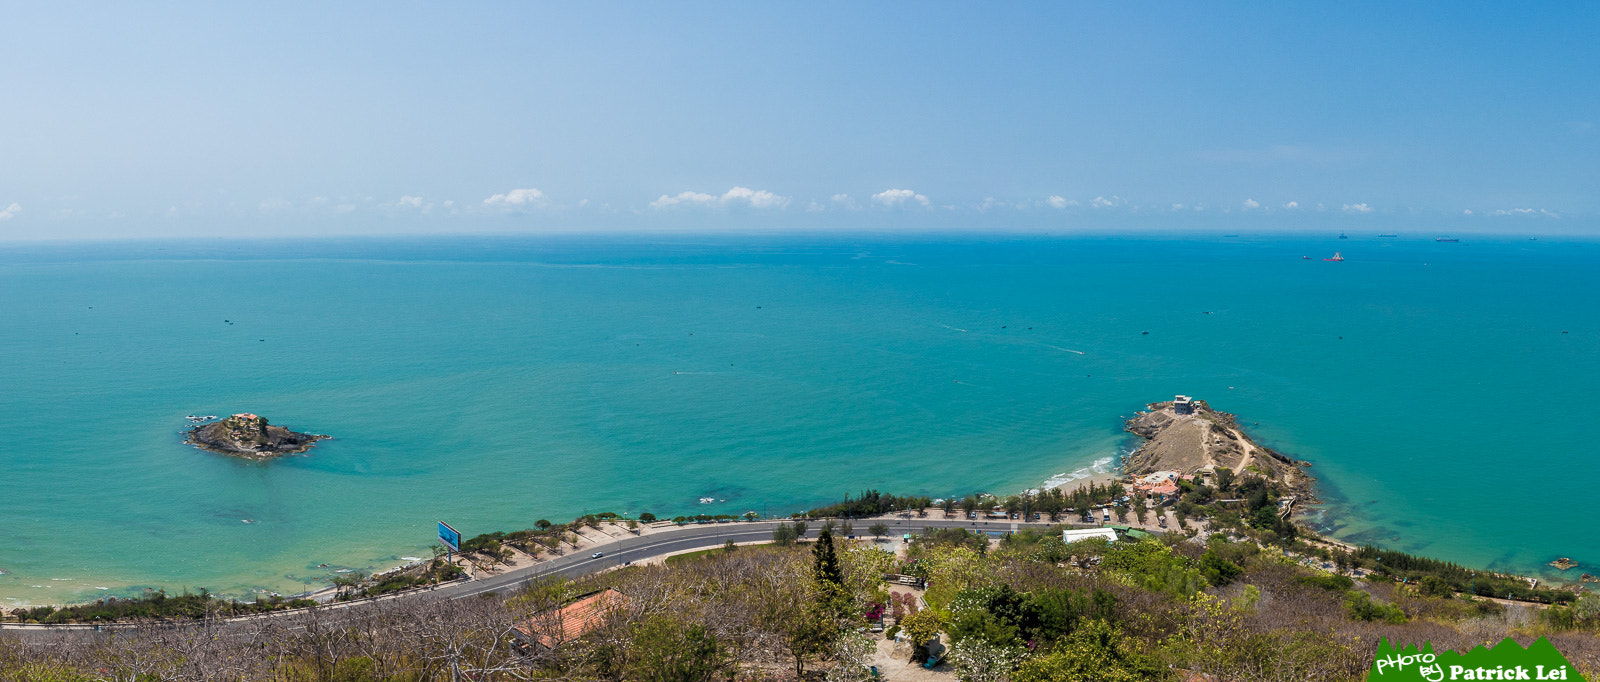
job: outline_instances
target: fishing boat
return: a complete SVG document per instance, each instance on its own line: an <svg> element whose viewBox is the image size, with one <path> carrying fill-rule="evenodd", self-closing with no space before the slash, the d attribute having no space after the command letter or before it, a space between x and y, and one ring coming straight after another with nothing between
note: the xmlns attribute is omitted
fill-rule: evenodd
<svg viewBox="0 0 1600 682"><path fill-rule="evenodd" d="M1457 238L1441 237L1436 238L1436 242L1447 243L1454 243L1461 241Z"/></svg>
<svg viewBox="0 0 1600 682"><path fill-rule="evenodd" d="M1331 258L1322 259L1325 261L1336 262L1341 262L1345 260L1342 256L1340 252L1336 252Z"/></svg>
<svg viewBox="0 0 1600 682"><path fill-rule="evenodd" d="M1343 240L1348 238L1345 234L1341 233L1338 238L1339 239Z"/></svg>

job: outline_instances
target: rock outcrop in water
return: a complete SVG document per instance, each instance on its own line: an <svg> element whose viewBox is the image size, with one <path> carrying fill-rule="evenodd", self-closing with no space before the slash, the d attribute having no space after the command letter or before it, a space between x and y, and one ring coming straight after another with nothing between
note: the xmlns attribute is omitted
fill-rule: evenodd
<svg viewBox="0 0 1600 682"><path fill-rule="evenodd" d="M196 427L190 431L187 441L197 447L214 452L256 460L262 460L308 451L318 440L330 438L330 436L295 432L283 427L270 425L265 418L249 413L240 413L216 422Z"/></svg>
<svg viewBox="0 0 1600 682"><path fill-rule="evenodd" d="M1146 439L1144 444L1124 460L1124 473L1136 476L1161 471L1175 471L1185 475L1226 468L1237 474L1255 474L1303 492L1309 492L1314 481L1301 468L1310 464L1295 461L1271 449L1256 443L1244 433L1233 415L1212 409L1203 400L1186 401L1180 406L1171 401L1151 404L1126 423L1127 430Z"/></svg>

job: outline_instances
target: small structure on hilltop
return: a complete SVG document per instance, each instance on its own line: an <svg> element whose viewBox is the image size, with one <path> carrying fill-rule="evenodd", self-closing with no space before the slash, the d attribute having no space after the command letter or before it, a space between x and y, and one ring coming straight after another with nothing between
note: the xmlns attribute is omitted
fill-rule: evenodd
<svg viewBox="0 0 1600 682"><path fill-rule="evenodd" d="M270 425L267 419L252 413L239 413L222 420L192 428L185 440L197 447L214 452L256 460L265 460L288 454L302 453L308 450L319 440L330 438L330 436L295 432L283 427Z"/></svg>
<svg viewBox="0 0 1600 682"><path fill-rule="evenodd" d="M584 595L564 606L537 614L514 626L517 636L526 645L535 645L549 649L579 638L601 627L611 615L621 610L625 605L623 594L612 588L602 590Z"/></svg>
<svg viewBox="0 0 1600 682"><path fill-rule="evenodd" d="M1185 415L1189 415L1194 413L1194 402L1191 397L1183 395L1176 395L1173 404L1173 409L1176 414Z"/></svg>

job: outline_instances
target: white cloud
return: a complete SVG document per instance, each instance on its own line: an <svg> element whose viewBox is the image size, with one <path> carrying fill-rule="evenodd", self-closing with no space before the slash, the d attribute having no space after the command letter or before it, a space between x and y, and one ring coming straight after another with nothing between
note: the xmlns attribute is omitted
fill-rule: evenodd
<svg viewBox="0 0 1600 682"><path fill-rule="evenodd" d="M1052 195L1045 202L1050 206L1059 209L1077 205L1076 201L1066 199L1058 195Z"/></svg>
<svg viewBox="0 0 1600 682"><path fill-rule="evenodd" d="M1554 218L1559 218L1559 215L1544 209L1517 208L1506 210L1494 210L1491 215L1499 216L1518 215L1543 215Z"/></svg>
<svg viewBox="0 0 1600 682"><path fill-rule="evenodd" d="M784 208L790 201L789 197L781 196L765 190L754 190L740 186L736 186L727 191L721 198L721 203L744 202L755 208Z"/></svg>
<svg viewBox="0 0 1600 682"><path fill-rule="evenodd" d="M10 220L22 211L20 204L14 202L2 210L0 210L0 221Z"/></svg>
<svg viewBox="0 0 1600 682"><path fill-rule="evenodd" d="M1365 203L1360 203L1358 204L1345 204L1342 206L1342 210L1348 213L1369 213L1375 210Z"/></svg>
<svg viewBox="0 0 1600 682"><path fill-rule="evenodd" d="M496 206L527 206L534 207L546 205L547 200L543 192L533 188L514 189L506 193L493 195L482 201L483 205Z"/></svg>
<svg viewBox="0 0 1600 682"><path fill-rule="evenodd" d="M649 204L653 208L666 208L681 205L703 205L710 204L716 201L716 197L709 194L688 191L684 191L675 196L663 195Z"/></svg>
<svg viewBox="0 0 1600 682"><path fill-rule="evenodd" d="M720 196L686 190L676 195L663 195L650 203L651 208L662 209L683 205L696 206L727 205L737 203L746 204L754 208L785 208L792 199L764 190L755 190L740 186L734 186Z"/></svg>
<svg viewBox="0 0 1600 682"><path fill-rule="evenodd" d="M1297 201L1290 201L1282 206L1286 209L1298 209L1299 205Z"/></svg>
<svg viewBox="0 0 1600 682"><path fill-rule="evenodd" d="M455 201L451 200L447 200L443 202L443 206L448 207L446 208L454 206Z"/></svg>
<svg viewBox="0 0 1600 682"><path fill-rule="evenodd" d="M1097 196L1091 201L1091 205L1096 208L1103 208L1119 206L1125 203L1123 199L1115 195L1109 198L1101 196Z"/></svg>
<svg viewBox="0 0 1600 682"><path fill-rule="evenodd" d="M819 212L825 210L825 206L813 200L808 202L805 208L806 212Z"/></svg>
<svg viewBox="0 0 1600 682"><path fill-rule="evenodd" d="M402 207L417 208L421 207L423 203L423 199L421 197L409 195L404 195L398 200L397 205Z"/></svg>
<svg viewBox="0 0 1600 682"><path fill-rule="evenodd" d="M910 189L889 189L872 196L872 200L885 206L901 206L910 200L925 206L929 206L929 198Z"/></svg>
<svg viewBox="0 0 1600 682"><path fill-rule="evenodd" d="M1185 209L1185 205L1180 203L1173 203L1170 208L1174 211L1180 211Z"/></svg>
<svg viewBox="0 0 1600 682"><path fill-rule="evenodd" d="M1243 206L1245 210L1249 210L1259 208L1262 204L1252 199L1248 198L1243 202Z"/></svg>
<svg viewBox="0 0 1600 682"><path fill-rule="evenodd" d="M1464 209L1463 211L1463 215L1473 215L1473 211L1469 209Z"/></svg>

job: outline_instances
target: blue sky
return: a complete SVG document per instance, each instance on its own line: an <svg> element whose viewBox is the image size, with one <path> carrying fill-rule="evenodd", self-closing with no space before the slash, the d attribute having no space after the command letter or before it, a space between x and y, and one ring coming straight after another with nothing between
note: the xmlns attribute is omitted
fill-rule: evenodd
<svg viewBox="0 0 1600 682"><path fill-rule="evenodd" d="M1042 232L1146 230L1600 233L1600 4L1592 3L832 3L398 3L0 4L0 240L140 237L631 231L957 230Z"/></svg>

